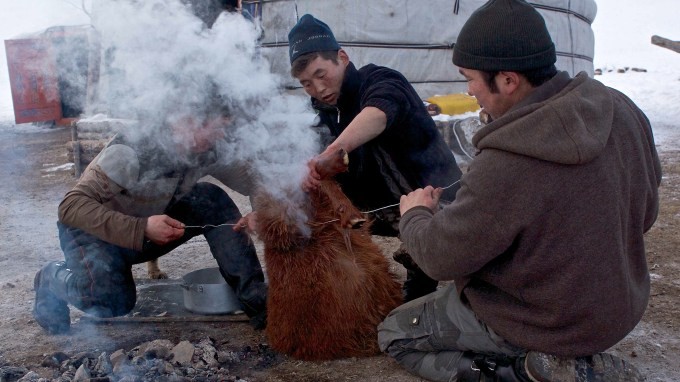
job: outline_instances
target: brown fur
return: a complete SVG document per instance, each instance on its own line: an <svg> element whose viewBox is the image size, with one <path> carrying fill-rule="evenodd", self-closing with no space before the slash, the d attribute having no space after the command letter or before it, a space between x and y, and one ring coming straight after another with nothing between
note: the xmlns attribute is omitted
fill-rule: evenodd
<svg viewBox="0 0 680 382"><path fill-rule="evenodd" d="M270 344L275 350L303 360L323 360L348 357L369 356L379 353L377 342L377 326L389 312L402 302L401 287L389 269L389 263L379 248L372 240L367 224L355 229L350 228L356 220L366 218L351 203L334 181L323 181L319 189L308 194L308 198L297 203L283 201L270 195L260 195L256 201L258 216L258 233L265 245L265 261L269 280L267 337ZM308 219L302 230L294 218L302 212L307 215ZM309 229L312 233L305 236L304 229Z"/></svg>
<svg viewBox="0 0 680 382"><path fill-rule="evenodd" d="M152 279L167 279L168 277L166 273L160 270L160 269L158 265L158 259L153 259L155 260L151 260L146 263L147 267L147 273L149 278Z"/></svg>

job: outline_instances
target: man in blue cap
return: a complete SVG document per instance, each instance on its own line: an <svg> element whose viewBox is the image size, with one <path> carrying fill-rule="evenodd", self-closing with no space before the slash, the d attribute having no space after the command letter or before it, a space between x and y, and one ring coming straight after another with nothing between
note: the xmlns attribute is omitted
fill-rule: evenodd
<svg viewBox="0 0 680 382"><path fill-rule="evenodd" d="M557 71L555 47L541 15L524 0L491 0L472 14L463 27L454 47L453 62L468 81L468 92L476 98L491 121L472 137L478 152L463 178L455 201L439 210L437 201L441 191L428 186L401 198L401 236L415 262L433 279L454 281L436 292L393 310L379 327L379 346L409 371L432 381L640 381L644 379L631 364L605 351L626 337L641 320L649 298L650 285L643 235L654 223L659 208L658 189L661 179L661 168L648 118L626 96L581 73L571 79L568 73Z"/></svg>
<svg viewBox="0 0 680 382"><path fill-rule="evenodd" d="M322 124L328 127L334 139L324 151L309 162L310 172L303 186L308 189L314 188L322 178L335 177L351 201L361 210L375 210L372 231L375 235L398 237L398 208L384 209L382 207L398 204L401 195L428 185L439 187L453 186L446 189L442 197L442 203L454 200L461 172L451 151L444 141L416 91L402 74L392 69L371 64L358 69L351 62L347 53L338 43L328 25L306 13L291 30L288 37L291 72L311 97L313 106L317 110ZM407 250L403 247L393 256L407 268L407 276L404 286L404 295L406 302L437 290L437 283L420 270L411 260ZM343 153L348 153L348 166L343 160Z"/></svg>

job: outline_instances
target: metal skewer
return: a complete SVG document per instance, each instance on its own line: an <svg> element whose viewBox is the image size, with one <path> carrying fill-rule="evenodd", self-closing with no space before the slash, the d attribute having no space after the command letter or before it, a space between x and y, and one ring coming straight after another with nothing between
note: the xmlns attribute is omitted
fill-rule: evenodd
<svg viewBox="0 0 680 382"><path fill-rule="evenodd" d="M394 204L393 204L379 208L373 210L362 212L362 213L366 214L378 211L384 209L393 207L401 205L399 204L401 203L396 203ZM447 189L460 182L460 179L445 187L442 187L443 191L445 189Z"/></svg>
<svg viewBox="0 0 680 382"><path fill-rule="evenodd" d="M200 226L198 225L188 225L183 228L199 228L203 229L209 227L232 226L239 225L236 223L222 223L224 224L211 225L213 224L208 224ZM372 213L381 210L401 205L399 203L392 204L372 210L363 212L360 213L367 214ZM460 182L460 179L451 184L442 188L442 190L447 189ZM335 219L327 222L321 223L317 224L325 224L336 221L341 219ZM247 226L241 223L240 227L244 228Z"/></svg>
<svg viewBox="0 0 680 382"><path fill-rule="evenodd" d="M201 225L187 225L183 228L206 228L211 227L230 226L235 226L239 224L235 223L222 223L224 224L219 224L215 225L211 224ZM243 224L239 225L243 228L247 226Z"/></svg>

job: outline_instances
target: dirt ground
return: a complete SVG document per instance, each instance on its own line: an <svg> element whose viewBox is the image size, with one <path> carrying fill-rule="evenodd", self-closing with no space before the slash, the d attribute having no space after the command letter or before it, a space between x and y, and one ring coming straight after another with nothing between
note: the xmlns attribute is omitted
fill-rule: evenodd
<svg viewBox="0 0 680 382"><path fill-rule="evenodd" d="M224 347L236 349L267 349L264 333L255 331L245 322L179 322L116 324L93 323L81 317L80 313L72 311L73 329L69 335L47 336L32 319L31 312L34 296L32 281L35 274L47 261L63 259L56 233L56 210L61 197L75 182L64 145L70 140L69 128L60 128L0 126L0 177L5 180L0 185L0 197L3 202L0 208L0 340L0 366L22 366L48 378L52 377L51 371L40 364L45 355L60 351L70 355L85 351L112 352L118 349L129 350L142 343L156 339L167 339L175 343L184 340L197 341L208 336ZM680 381L680 262L676 259L680 249L680 151L661 152L664 174L661 192L661 211L656 224L646 237L648 262L652 278L652 291L649 306L642 321L631 334L609 351L629 360L647 375L648 381ZM360 359L346 359L329 362L302 362L279 355L270 355L236 367L232 372L247 381L421 381L403 370L390 358L383 356ZM159 266L173 278L178 279L191 270L215 266L205 241L197 238L162 258ZM398 245L394 239L375 237L388 257ZM135 276L141 279L146 278L145 266L141 265L134 268ZM241 197L236 200L246 213L250 209L246 199ZM393 263L395 271L403 277L402 268Z"/></svg>

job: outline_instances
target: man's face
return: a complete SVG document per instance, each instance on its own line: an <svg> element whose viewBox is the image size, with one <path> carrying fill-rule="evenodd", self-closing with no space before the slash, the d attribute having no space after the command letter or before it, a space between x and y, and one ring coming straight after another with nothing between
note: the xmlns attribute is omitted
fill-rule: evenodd
<svg viewBox="0 0 680 382"><path fill-rule="evenodd" d="M178 119L172 126L172 132L174 141L182 153L192 153L196 154L208 151L213 148L216 142L225 137L225 130L229 123L228 117L218 116L210 117L204 120L192 116L188 116Z"/></svg>
<svg viewBox="0 0 680 382"><path fill-rule="evenodd" d="M297 77L307 94L316 99L324 103L336 106L339 96L344 77L345 69L349 61L348 57L344 51L340 50L338 54L338 64L319 56L312 61Z"/></svg>
<svg viewBox="0 0 680 382"><path fill-rule="evenodd" d="M481 71L471 69L461 68L458 71L467 79L468 89L468 94L475 97L480 107L494 119L497 119L507 112L512 107L513 103L512 99L503 92L503 84L498 82L497 79L501 74L497 75L494 79L499 90L492 92Z"/></svg>

